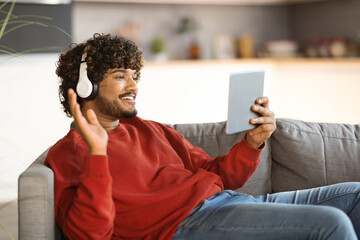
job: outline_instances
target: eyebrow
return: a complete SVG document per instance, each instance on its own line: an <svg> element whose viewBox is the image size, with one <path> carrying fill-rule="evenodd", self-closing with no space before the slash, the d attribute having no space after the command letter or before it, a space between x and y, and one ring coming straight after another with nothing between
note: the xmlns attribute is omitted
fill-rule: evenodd
<svg viewBox="0 0 360 240"><path fill-rule="evenodd" d="M110 74L114 73L119 72L125 73L131 71L129 70L117 69L111 72L110 73ZM136 74L137 73L136 69L134 73Z"/></svg>

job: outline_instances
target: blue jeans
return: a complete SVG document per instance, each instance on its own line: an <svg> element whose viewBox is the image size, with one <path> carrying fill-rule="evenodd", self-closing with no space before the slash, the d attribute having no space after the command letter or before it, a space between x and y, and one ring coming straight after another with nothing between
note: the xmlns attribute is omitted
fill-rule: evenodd
<svg viewBox="0 0 360 240"><path fill-rule="evenodd" d="M342 183L313 189L278 193L255 197L228 190L217 193L209 199L204 201L192 211L179 227L173 238L174 240L187 239L225 240L238 239L264 239L268 240L275 239L328 239L344 240L357 239L360 235L360 181L350 183Z"/></svg>

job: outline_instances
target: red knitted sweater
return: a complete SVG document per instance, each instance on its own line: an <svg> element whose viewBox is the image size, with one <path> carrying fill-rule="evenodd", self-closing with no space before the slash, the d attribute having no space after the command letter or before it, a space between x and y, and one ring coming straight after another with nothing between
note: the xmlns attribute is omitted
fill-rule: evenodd
<svg viewBox="0 0 360 240"><path fill-rule="evenodd" d="M193 146L181 135L172 128L155 122L136 117L129 119L122 119L119 126L113 131L108 133L109 137L107 156L88 155L88 148L78 131L72 130L52 147L47 155L46 162L52 169L55 175L55 207L56 221L69 239L171 239L179 225L199 203L224 189L235 189L242 186L252 174L259 165L261 150L250 148L244 139L233 146L229 153L212 159L201 149Z"/></svg>

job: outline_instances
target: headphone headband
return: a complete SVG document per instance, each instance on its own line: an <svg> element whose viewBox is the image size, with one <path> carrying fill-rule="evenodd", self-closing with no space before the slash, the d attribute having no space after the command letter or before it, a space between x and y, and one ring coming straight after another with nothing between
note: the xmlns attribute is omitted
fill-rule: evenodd
<svg viewBox="0 0 360 240"><path fill-rule="evenodd" d="M81 62L86 62L87 53L83 53L82 55Z"/></svg>

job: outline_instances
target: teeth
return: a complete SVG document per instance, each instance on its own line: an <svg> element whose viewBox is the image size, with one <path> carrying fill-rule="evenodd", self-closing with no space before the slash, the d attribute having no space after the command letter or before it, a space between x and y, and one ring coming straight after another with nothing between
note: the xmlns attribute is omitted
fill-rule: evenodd
<svg viewBox="0 0 360 240"><path fill-rule="evenodd" d="M121 99L128 100L134 100L134 97L126 96L128 97L124 97Z"/></svg>

